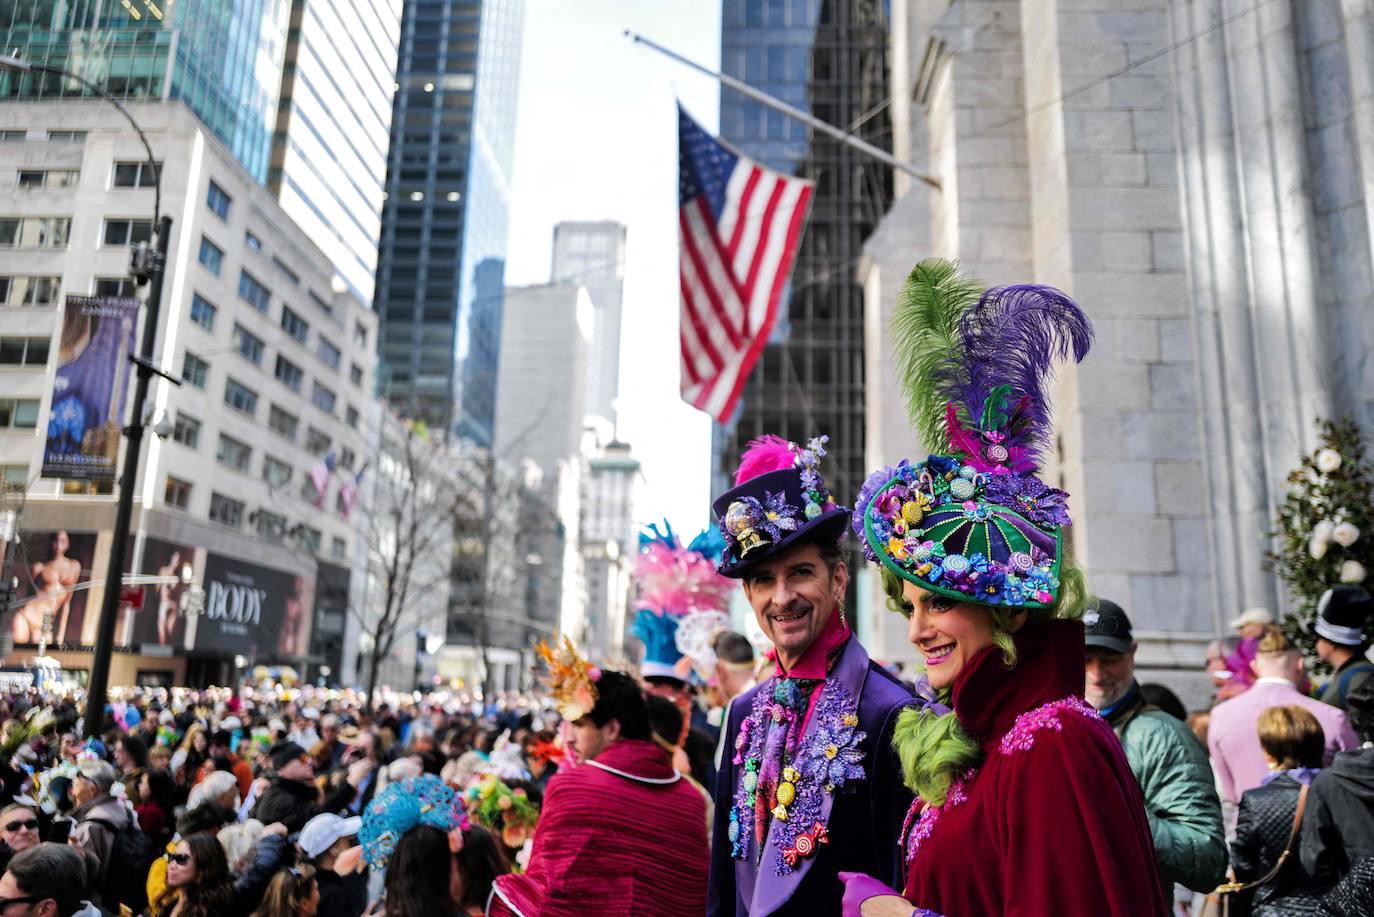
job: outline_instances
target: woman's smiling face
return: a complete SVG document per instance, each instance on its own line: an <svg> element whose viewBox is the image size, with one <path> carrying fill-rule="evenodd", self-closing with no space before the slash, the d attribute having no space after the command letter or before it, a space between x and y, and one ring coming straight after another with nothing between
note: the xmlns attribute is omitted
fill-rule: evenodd
<svg viewBox="0 0 1374 917"><path fill-rule="evenodd" d="M912 583L903 581L903 611L909 616L908 639L923 655L930 684L937 689L947 688L970 659L980 651L994 644L994 626L991 612L987 607L973 603L963 602L928 591ZM1013 628L1023 620L1018 617Z"/></svg>

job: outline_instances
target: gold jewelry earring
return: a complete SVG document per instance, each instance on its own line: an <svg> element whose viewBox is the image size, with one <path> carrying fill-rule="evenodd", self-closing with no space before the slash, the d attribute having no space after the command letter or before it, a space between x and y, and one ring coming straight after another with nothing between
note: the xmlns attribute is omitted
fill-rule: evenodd
<svg viewBox="0 0 1374 917"><path fill-rule="evenodd" d="M845 615L846 615L846 608L844 598L837 599L837 610L842 622L847 623Z"/></svg>

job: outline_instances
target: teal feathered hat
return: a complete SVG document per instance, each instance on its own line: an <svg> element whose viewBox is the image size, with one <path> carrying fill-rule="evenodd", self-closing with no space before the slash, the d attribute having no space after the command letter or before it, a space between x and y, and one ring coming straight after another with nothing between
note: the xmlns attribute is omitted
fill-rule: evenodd
<svg viewBox="0 0 1374 917"><path fill-rule="evenodd" d="M858 496L852 524L868 559L927 590L965 601L1035 609L1052 607L1059 594L1063 528L1070 523L1065 494L1037 478L1041 454L1052 445L1051 413L1046 388L1055 359L1082 360L1089 347L1093 330L1085 314L1064 292L1043 285L1017 285L982 290L947 261L929 260L914 267L899 298L893 321L893 344L912 422L933 453L923 460L880 469L869 476Z"/></svg>

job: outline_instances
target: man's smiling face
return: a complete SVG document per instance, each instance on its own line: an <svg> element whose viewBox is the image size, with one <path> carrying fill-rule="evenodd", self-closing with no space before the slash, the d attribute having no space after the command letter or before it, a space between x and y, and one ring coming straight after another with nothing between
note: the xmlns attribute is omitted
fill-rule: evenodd
<svg viewBox="0 0 1374 917"><path fill-rule="evenodd" d="M779 660L785 669L790 669L820 635L844 594L848 573L844 562L837 562L832 571L827 565L818 546L812 543L804 543L757 565L744 579L743 588L762 630L775 646Z"/></svg>

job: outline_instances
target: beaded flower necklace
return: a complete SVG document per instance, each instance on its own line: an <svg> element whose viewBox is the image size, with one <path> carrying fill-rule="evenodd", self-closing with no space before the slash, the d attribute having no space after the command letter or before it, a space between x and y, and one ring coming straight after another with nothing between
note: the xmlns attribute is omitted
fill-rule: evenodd
<svg viewBox="0 0 1374 917"><path fill-rule="evenodd" d="M732 762L740 771L729 820L728 832L734 859L760 858L771 826L779 849L774 871L780 876L791 873L799 861L813 856L820 845L829 843L823 806L825 797L849 781L865 779L861 744L867 735L858 728L857 703L834 677L825 681L812 713L812 731L795 740L814 682L773 677L755 694L750 715L741 725Z"/></svg>

